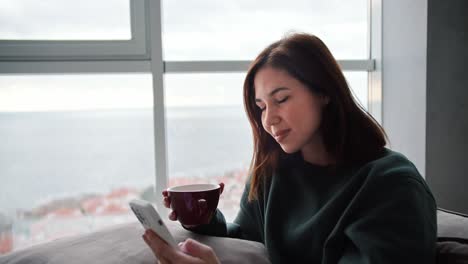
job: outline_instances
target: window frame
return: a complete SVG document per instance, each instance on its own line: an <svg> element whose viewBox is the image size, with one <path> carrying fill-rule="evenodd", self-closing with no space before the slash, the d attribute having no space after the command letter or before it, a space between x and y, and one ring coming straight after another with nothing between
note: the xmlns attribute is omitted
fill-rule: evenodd
<svg viewBox="0 0 468 264"><path fill-rule="evenodd" d="M132 60L149 59L149 55L147 35L147 24L145 20L148 7L148 1L142 0L130 0L130 16L131 40L68 40L64 41L52 40L0 40L0 61L102 61L125 60Z"/></svg>

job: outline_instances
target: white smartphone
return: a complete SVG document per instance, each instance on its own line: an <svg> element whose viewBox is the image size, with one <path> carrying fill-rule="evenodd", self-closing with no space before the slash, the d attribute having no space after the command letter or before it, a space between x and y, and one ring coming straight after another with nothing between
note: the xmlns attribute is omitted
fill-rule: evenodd
<svg viewBox="0 0 468 264"><path fill-rule="evenodd" d="M146 201L142 200L135 199L129 202L129 204L131 209L134 213L145 229L151 229L157 234L165 241L171 246L178 248L177 244L175 240L167 227L157 211L152 204Z"/></svg>

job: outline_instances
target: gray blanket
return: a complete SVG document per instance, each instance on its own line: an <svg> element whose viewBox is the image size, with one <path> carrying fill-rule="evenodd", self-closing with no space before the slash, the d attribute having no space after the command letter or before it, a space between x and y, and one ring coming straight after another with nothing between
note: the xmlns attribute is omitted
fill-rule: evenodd
<svg viewBox="0 0 468 264"><path fill-rule="evenodd" d="M129 263L154 264L156 259L152 252L147 246L141 237L145 230L136 222L130 224L120 225L83 235L64 238L23 249L0 257L0 264L59 264L63 263L74 264L93 263L108 264ZM211 246L222 263L254 263L258 264L269 263L266 251L263 244L250 241L228 238L213 237L198 235L183 229L177 224L168 222L168 226L177 242L182 241L189 237Z"/></svg>

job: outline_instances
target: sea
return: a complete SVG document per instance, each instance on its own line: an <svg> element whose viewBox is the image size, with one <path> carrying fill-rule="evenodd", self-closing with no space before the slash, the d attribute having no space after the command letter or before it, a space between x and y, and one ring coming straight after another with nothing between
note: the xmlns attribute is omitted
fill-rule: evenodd
<svg viewBox="0 0 468 264"><path fill-rule="evenodd" d="M33 112L0 112L0 211L25 210L35 207L49 200L85 193L104 193L114 188L124 187L141 188L154 184L155 180L153 109L140 109ZM248 166L252 153L252 144L251 131L243 107L238 106L181 107L166 107L166 137L169 177L200 177L225 173L227 171Z"/></svg>

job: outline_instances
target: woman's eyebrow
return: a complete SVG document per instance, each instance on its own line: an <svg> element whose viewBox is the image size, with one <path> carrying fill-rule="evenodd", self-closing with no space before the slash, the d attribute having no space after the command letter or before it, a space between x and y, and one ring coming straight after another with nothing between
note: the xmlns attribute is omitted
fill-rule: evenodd
<svg viewBox="0 0 468 264"><path fill-rule="evenodd" d="M270 98L271 97L275 94L281 91L286 90L290 90L289 88L285 87L280 87L276 88L272 91L269 94ZM255 102L261 102L261 99L257 98L256 97Z"/></svg>

